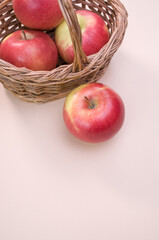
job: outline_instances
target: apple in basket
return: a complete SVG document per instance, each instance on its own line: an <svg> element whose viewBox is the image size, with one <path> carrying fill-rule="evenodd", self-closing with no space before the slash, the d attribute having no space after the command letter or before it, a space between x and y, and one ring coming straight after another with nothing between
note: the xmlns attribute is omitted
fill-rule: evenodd
<svg viewBox="0 0 159 240"><path fill-rule="evenodd" d="M58 3L58 0L13 0L12 3L13 3L13 7L15 14L19 21L27 27L29 28L45 30L54 28L63 20L63 16Z"/></svg>
<svg viewBox="0 0 159 240"><path fill-rule="evenodd" d="M109 39L109 33L108 28L102 17L101 17L95 13L88 10L77 10L76 13L77 17L80 27L82 35L82 47L87 57L88 56L98 52L108 41ZM74 58L74 52L72 43L68 27L65 20L63 22L56 27L55 34L55 41L58 51L60 55L66 63L72 63Z"/></svg>
<svg viewBox="0 0 159 240"><path fill-rule="evenodd" d="M70 93L67 97L64 104L63 113L64 120L67 127L72 134L76 137L86 142L94 143L106 141L115 135L120 129L122 125L124 120L125 112L124 104L120 96L113 90L109 87L101 83L90 83L79 86L72 91Z"/></svg>
<svg viewBox="0 0 159 240"><path fill-rule="evenodd" d="M35 30L18 30L5 37L1 43L0 48L0 58L18 67L25 67L32 70L37 71L49 71L55 68L57 64L57 61L58 55L56 46L54 42L50 37L49 35L41 31Z"/></svg>

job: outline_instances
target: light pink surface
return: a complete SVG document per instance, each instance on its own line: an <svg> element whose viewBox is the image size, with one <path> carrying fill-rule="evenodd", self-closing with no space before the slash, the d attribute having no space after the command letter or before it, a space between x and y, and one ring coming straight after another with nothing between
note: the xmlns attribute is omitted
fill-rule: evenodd
<svg viewBox="0 0 159 240"><path fill-rule="evenodd" d="M120 132L108 142L93 145L82 142L69 134L63 122L62 111L64 99L42 105L38 105L22 102L9 93L0 84L0 213L0 240L159 240L159 234L159 149L159 72L158 68L159 32L157 25L151 22L159 22L158 11L159 4L157 0L151 4L147 1L136 1L123 1L129 12L129 26L123 44L113 58L107 71L100 81L108 85L118 92L123 99L126 109L126 115L125 122Z"/></svg>

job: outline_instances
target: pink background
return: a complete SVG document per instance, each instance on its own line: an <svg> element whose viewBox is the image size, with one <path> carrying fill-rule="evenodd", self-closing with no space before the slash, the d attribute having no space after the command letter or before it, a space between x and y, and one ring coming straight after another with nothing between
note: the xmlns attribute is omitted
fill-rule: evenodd
<svg viewBox="0 0 159 240"><path fill-rule="evenodd" d="M114 56L105 75L99 81L111 87L120 94L125 104L126 110L126 116L124 124L120 132L108 142L97 144L88 144L76 139L69 133L64 124L62 114L64 99L41 105L32 104L23 102L13 96L0 85L0 223L0 240L120 240L159 240L159 234L159 125L159 72L158 68L159 58L159 29L157 25L159 21L158 9L159 5L158 1L154 0L152 5L149 1L129 1L123 0L129 14L129 24L123 44Z"/></svg>

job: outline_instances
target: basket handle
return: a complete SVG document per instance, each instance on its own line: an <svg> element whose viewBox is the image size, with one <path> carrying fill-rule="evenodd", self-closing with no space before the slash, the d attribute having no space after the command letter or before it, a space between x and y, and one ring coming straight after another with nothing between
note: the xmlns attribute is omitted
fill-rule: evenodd
<svg viewBox="0 0 159 240"><path fill-rule="evenodd" d="M76 14L71 0L58 0L59 5L63 15L68 27L70 34L73 46L74 52L74 56L73 67L72 71L75 72L81 71L83 68L84 64L88 63L88 60L82 48L82 35L81 31Z"/></svg>

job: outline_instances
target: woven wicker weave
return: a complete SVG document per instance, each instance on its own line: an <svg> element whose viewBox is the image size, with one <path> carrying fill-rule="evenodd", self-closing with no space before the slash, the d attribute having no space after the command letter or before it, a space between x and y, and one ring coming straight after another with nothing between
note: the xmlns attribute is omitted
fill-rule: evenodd
<svg viewBox="0 0 159 240"><path fill-rule="evenodd" d="M122 3L118 0L73 0L72 3L68 0L58 0L65 19L69 28L75 52L74 64L66 64L62 62L60 58L59 59L57 68L51 71L34 71L24 68L19 68L0 59L0 80L6 89L21 99L30 102L45 103L66 96L71 90L80 85L89 82L94 82L98 80L105 71L113 55L119 47L123 39L127 25L127 12ZM111 36L108 43L97 53L90 56L86 57L82 49L81 32L74 9L75 11L80 9L87 9L98 14L103 18L107 25ZM0 41L6 36L16 30L24 28L17 19L14 13L11 0L0 0ZM47 32L54 40L54 30Z"/></svg>

